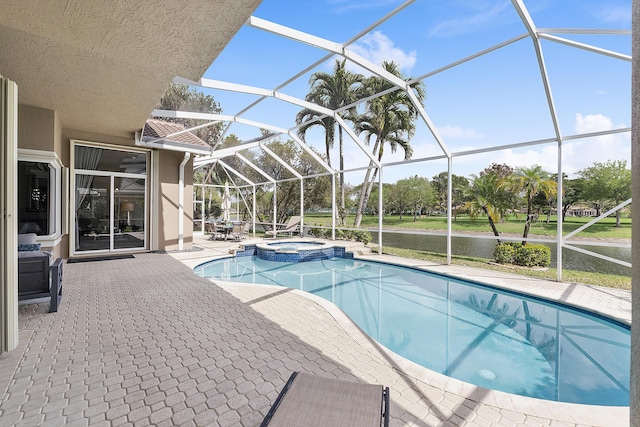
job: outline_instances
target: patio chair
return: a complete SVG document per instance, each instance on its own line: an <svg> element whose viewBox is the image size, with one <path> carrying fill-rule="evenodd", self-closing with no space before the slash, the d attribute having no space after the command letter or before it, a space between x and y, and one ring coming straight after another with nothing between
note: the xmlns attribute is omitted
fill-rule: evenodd
<svg viewBox="0 0 640 427"><path fill-rule="evenodd" d="M290 238L295 233L300 233L300 228L301 216L292 216L287 223L284 228L277 228L273 230L269 230L265 232L265 238L269 237L276 238L280 234L288 234Z"/></svg>
<svg viewBox="0 0 640 427"><path fill-rule="evenodd" d="M245 238L245 234L248 232L251 225L249 222L241 222L239 223L235 223L231 232L231 234L235 241L239 241Z"/></svg>
<svg viewBox="0 0 640 427"><path fill-rule="evenodd" d="M260 427L297 426L314 427L318 426L347 427L355 426L362 427L372 427L389 426L389 388L377 385L325 378L302 372L294 372L287 382L263 421Z"/></svg>

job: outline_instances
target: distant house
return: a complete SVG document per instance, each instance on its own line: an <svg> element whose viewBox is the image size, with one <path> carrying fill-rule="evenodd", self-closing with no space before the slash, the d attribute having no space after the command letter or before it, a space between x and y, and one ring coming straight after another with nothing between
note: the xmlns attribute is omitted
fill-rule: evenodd
<svg viewBox="0 0 640 427"><path fill-rule="evenodd" d="M573 207L570 207L567 211L566 216L585 217L593 217L597 216L597 210L594 208L582 206L577 206Z"/></svg>

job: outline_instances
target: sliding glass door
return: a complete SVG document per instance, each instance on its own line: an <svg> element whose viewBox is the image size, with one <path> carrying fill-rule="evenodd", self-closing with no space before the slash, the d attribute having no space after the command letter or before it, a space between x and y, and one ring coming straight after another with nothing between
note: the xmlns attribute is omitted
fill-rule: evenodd
<svg viewBox="0 0 640 427"><path fill-rule="evenodd" d="M82 174L76 174L76 203L77 207L76 212L76 251L110 250L111 246L110 240L111 206L110 198L111 190L111 178L107 176L98 176Z"/></svg>
<svg viewBox="0 0 640 427"><path fill-rule="evenodd" d="M115 186L114 197L114 214L116 218L114 230L116 233L114 239L114 249L145 248L145 196L146 180L137 178L114 177Z"/></svg>
<svg viewBox="0 0 640 427"><path fill-rule="evenodd" d="M101 252L112 252L147 249L147 160L147 152L126 151L75 144L74 149L75 156L73 189L74 195L74 253Z"/></svg>

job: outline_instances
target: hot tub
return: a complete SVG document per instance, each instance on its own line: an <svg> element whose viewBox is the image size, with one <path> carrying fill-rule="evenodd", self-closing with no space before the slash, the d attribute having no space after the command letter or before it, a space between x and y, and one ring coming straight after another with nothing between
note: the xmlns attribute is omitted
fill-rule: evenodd
<svg viewBox="0 0 640 427"><path fill-rule="evenodd" d="M335 256L335 250L333 245L329 243L314 241L295 240L291 241L284 241L256 244L256 256L261 259L280 262L300 262L331 258Z"/></svg>

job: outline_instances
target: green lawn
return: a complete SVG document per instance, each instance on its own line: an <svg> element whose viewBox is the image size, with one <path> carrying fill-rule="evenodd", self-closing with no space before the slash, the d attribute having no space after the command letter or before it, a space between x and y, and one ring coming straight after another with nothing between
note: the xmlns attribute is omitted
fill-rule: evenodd
<svg viewBox="0 0 640 427"><path fill-rule="evenodd" d="M579 233L575 236L591 239L631 239L631 218L622 218L620 228L615 228L615 217L607 217ZM383 220L383 227L387 227L437 231L445 231L447 218L442 216L432 216L419 218L414 222L412 216L404 216L401 221L398 215L386 215ZM452 228L454 232L475 232L492 233L486 217L480 217L474 220L467 216L459 216L456 220L452 220ZM532 224L530 231L530 236L556 236L557 227L556 216L551 216L550 222L546 223L546 216L539 221ZM504 222L497 224L498 231L501 233L522 235L524 228L524 215L517 218L513 216L508 217ZM594 218L567 217L563 225L563 233L567 234L580 227ZM328 226L331 224L331 214L305 213L305 224L311 224L316 223ZM378 227L378 216L364 216L362 221L361 228ZM348 227L353 223L353 216L348 216L346 223Z"/></svg>

